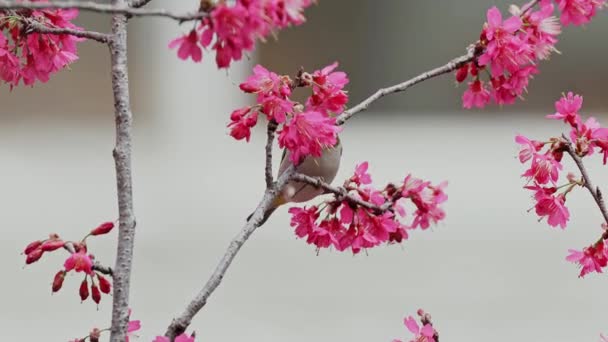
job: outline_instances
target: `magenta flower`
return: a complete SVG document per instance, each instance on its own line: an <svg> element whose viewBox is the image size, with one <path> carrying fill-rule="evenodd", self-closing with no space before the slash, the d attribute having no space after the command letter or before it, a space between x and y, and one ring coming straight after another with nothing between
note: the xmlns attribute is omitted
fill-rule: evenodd
<svg viewBox="0 0 608 342"><path fill-rule="evenodd" d="M522 135L516 135L515 142L521 145L521 149L519 153L519 159L521 163L524 163L532 158L534 154L540 151L543 147L543 143L538 141L528 139L528 138Z"/></svg>
<svg viewBox="0 0 608 342"><path fill-rule="evenodd" d="M565 228L569 219L569 212L565 204L565 195L561 194L555 195L551 195L544 191L537 191L535 195L536 202L535 208L537 215L542 218L542 217L547 216L547 221L550 226L555 227L559 226L563 229Z"/></svg>
<svg viewBox="0 0 608 342"><path fill-rule="evenodd" d="M188 335L184 333L176 337L174 341L177 342L194 342L195 340L196 339L192 336L188 336ZM158 336L152 341L155 342L170 342L169 338L168 338L164 336Z"/></svg>
<svg viewBox="0 0 608 342"><path fill-rule="evenodd" d="M200 39L197 31L193 29L187 34L181 37L175 39L169 43L169 48L172 49L178 47L178 57L183 60L190 58L195 62L200 62L202 59L202 50L199 44Z"/></svg>
<svg viewBox="0 0 608 342"><path fill-rule="evenodd" d="M522 177L526 177L534 179L538 184L545 184L549 182L556 183L559 177L559 172L563 167L554 157L552 154L545 154L533 153L532 163L529 169L525 171Z"/></svg>
<svg viewBox="0 0 608 342"><path fill-rule="evenodd" d="M478 79L469 83L469 87L464 93L462 97L463 103L463 107L467 109L471 109L472 107L483 108L489 103L490 99L490 93L485 87L483 83Z"/></svg>
<svg viewBox="0 0 608 342"><path fill-rule="evenodd" d="M127 328L127 333L125 338L125 342L129 342L131 337L139 337L133 333L141 329L141 321L139 320L129 320ZM129 309L128 313L129 319L131 314L131 309Z"/></svg>
<svg viewBox="0 0 608 342"><path fill-rule="evenodd" d="M558 0L558 6L561 13L561 23L566 26L571 24L576 25L582 25L590 22L592 18L596 15L598 9L600 9L606 4L605 0Z"/></svg>
<svg viewBox="0 0 608 342"><path fill-rule="evenodd" d="M367 185L371 183L372 181L370 174L367 172L368 168L368 163L367 161L357 165L355 169L355 173L351 178L350 180L358 185Z"/></svg>
<svg viewBox="0 0 608 342"><path fill-rule="evenodd" d="M533 50L528 42L514 34L522 28L523 22L519 16L513 16L504 21L500 12L495 6L487 11L487 22L482 33L482 39L487 41L485 52L479 58L478 62L480 66L486 66L491 65L491 72L493 77L502 76L504 71L513 72L517 71L520 67L528 63L533 57Z"/></svg>
<svg viewBox="0 0 608 342"><path fill-rule="evenodd" d="M65 270L69 272L69 271L74 270L77 272L83 272L87 274L92 274L92 270L93 262L91 258L83 248L79 252L71 254L66 260L64 264Z"/></svg>
<svg viewBox="0 0 608 342"><path fill-rule="evenodd" d="M578 277L584 277L585 275L593 272L602 273L602 269L608 265L608 248L603 240L598 243L585 248L581 251L570 249L569 254L566 258L566 260L580 265L581 271Z"/></svg>
<svg viewBox="0 0 608 342"><path fill-rule="evenodd" d="M416 320L411 316L407 317L409 318L404 319L404 324L413 335L414 333L414 339L411 340L411 342L435 342L434 336L435 332L431 324L426 324L422 327L420 327Z"/></svg>
<svg viewBox="0 0 608 342"><path fill-rule="evenodd" d="M568 92L567 96L562 97L555 103L556 113L552 115L548 115L545 117L553 119L562 120L566 123L570 124L573 128L577 128L581 124L581 120L578 111L582 108L583 100L582 96L573 94L572 92Z"/></svg>
<svg viewBox="0 0 608 342"><path fill-rule="evenodd" d="M335 124L337 119L324 116L321 112L307 111L307 112L295 113L290 122L286 123L283 128L279 133L278 143L281 148L286 148L291 152L290 156L291 160L294 164L300 163L302 159L308 156L320 157L323 149L333 147L337 141L337 134L343 129Z"/></svg>
<svg viewBox="0 0 608 342"><path fill-rule="evenodd" d="M342 90L349 81L346 74L347 73L334 71L339 64L336 62L320 70L316 70L312 75L313 87L313 94L308 100L306 104L309 109L321 112L326 115L333 113L339 114L344 110L344 106L348 101L348 95Z"/></svg>

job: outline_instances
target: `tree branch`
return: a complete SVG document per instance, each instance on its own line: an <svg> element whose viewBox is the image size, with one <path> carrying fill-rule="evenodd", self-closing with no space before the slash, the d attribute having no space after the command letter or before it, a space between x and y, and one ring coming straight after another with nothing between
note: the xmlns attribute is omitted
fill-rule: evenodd
<svg viewBox="0 0 608 342"><path fill-rule="evenodd" d="M336 187L329 184L325 182L321 179L317 177L312 177L299 173L295 173L292 177L292 179L301 182L306 183L315 187L323 189L336 195L339 199L347 201L351 203L365 208L373 211L380 212L380 213L386 211L390 206L390 202L380 207L369 202L361 200L362 199L350 195L346 189L342 187Z"/></svg>
<svg viewBox="0 0 608 342"><path fill-rule="evenodd" d="M110 42L111 36L107 34L93 31L87 31L65 28L58 28L48 27L35 20L23 18L22 21L25 26L25 32L28 33L34 32L46 34L63 35L70 35L74 36L89 39L95 41L106 44Z"/></svg>
<svg viewBox="0 0 608 342"><path fill-rule="evenodd" d="M265 150L266 154L265 172L266 188L271 189L274 181L273 174L272 160L273 154L273 146L275 135L278 125L276 121L272 120L268 123L267 132L267 142Z"/></svg>
<svg viewBox="0 0 608 342"><path fill-rule="evenodd" d="M608 211L606 208L601 191L600 191L599 187L594 187L586 169L583 163L582 159L576 152L570 140L564 135L562 136L566 141L566 152L571 156L581 173L584 182L583 186L588 189L599 208L605 220L606 224L608 224Z"/></svg>
<svg viewBox="0 0 608 342"><path fill-rule="evenodd" d="M113 37L109 44L111 56L112 72L112 83L114 99L116 130L116 143L113 153L115 161L119 218L119 230L116 261L114 272L114 283L111 333L110 342L124 342L129 318L128 310L129 304L130 281L133 258L133 252L136 222L133 210L131 158L132 126L132 115L130 106L128 72L127 63L127 16L123 13L115 13L112 18L112 29ZM126 0L113 0L112 5L116 7L126 7Z"/></svg>
<svg viewBox="0 0 608 342"><path fill-rule="evenodd" d="M99 13L119 14L137 17L151 16L154 17L167 17L182 22L201 19L209 15L204 12L176 13L163 9L148 9L132 7L127 6L123 1L119 4L103 4L90 1L75 1L71 0L63 1L35 2L30 2L26 1L20 2L0 0L0 9L51 9L55 8L64 9L72 9L72 8Z"/></svg>
<svg viewBox="0 0 608 342"><path fill-rule="evenodd" d="M387 95L402 92L415 85L429 79L454 71L467 63L472 61L476 57L474 49L470 48L467 54L456 58L444 65L423 73L409 80L389 87L380 89L362 102L339 115L336 124L338 125L342 125L354 115L362 111L365 111L371 104Z"/></svg>
<svg viewBox="0 0 608 342"><path fill-rule="evenodd" d="M296 169L292 165L279 177L276 184L271 188L266 190L262 199L258 205L251 218L231 241L224 255L217 266L215 270L202 289L188 305L182 314L172 321L165 334L172 341L186 330L194 316L204 307L208 299L222 281L226 272L239 251L252 234L260 225L263 219L265 212L271 207L276 196L282 188L286 185L293 175Z"/></svg>

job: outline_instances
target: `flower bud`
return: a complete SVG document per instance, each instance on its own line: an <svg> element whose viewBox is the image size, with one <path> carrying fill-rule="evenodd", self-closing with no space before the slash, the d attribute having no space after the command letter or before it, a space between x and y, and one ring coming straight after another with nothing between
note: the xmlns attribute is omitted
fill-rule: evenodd
<svg viewBox="0 0 608 342"><path fill-rule="evenodd" d="M251 107L244 107L233 111L230 116L230 119L233 121L238 121L251 110Z"/></svg>
<svg viewBox="0 0 608 342"><path fill-rule="evenodd" d="M462 83L467 77L469 72L469 68L468 64L465 64L465 65L458 69L456 73L456 80L458 83Z"/></svg>
<svg viewBox="0 0 608 342"><path fill-rule="evenodd" d="M111 284L108 279L99 274L97 274L97 277L99 281L99 285L101 292L106 293L104 294L109 294L111 290Z"/></svg>
<svg viewBox="0 0 608 342"><path fill-rule="evenodd" d="M37 261L41 258L43 254L43 250L39 248L38 248L27 254L26 260L26 264L31 264Z"/></svg>
<svg viewBox="0 0 608 342"><path fill-rule="evenodd" d="M103 223L96 228L92 230L90 234L94 236L106 234L110 232L114 227L114 223L112 222L106 222L104 223Z"/></svg>
<svg viewBox="0 0 608 342"><path fill-rule="evenodd" d="M99 304L101 300L101 294L99 288L95 282L92 282L91 289L91 293L93 301L97 304Z"/></svg>
<svg viewBox="0 0 608 342"><path fill-rule="evenodd" d="M85 276L85 278L81 284L80 287L79 292L81 300L84 301L88 298L89 294L87 278Z"/></svg>
<svg viewBox="0 0 608 342"><path fill-rule="evenodd" d="M101 330L97 329L99 328L95 328L90 332L89 337L90 341L93 342L99 342L99 339L101 335Z"/></svg>
<svg viewBox="0 0 608 342"><path fill-rule="evenodd" d="M62 287L63 282L65 278L66 272L62 270L55 275L52 285L52 293L54 293L60 290Z"/></svg>
<svg viewBox="0 0 608 342"><path fill-rule="evenodd" d="M33 242L32 242L26 246L26 247L23 253L25 254L29 254L35 250L42 245L42 241L38 240Z"/></svg>
<svg viewBox="0 0 608 342"><path fill-rule="evenodd" d="M41 249L46 252L48 252L56 250L63 247L65 243L64 241L60 240L47 240L41 245Z"/></svg>

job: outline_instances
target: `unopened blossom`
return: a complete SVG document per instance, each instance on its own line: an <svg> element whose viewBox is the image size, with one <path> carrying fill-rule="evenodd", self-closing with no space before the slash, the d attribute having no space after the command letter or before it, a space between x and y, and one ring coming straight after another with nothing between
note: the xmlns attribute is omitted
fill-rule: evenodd
<svg viewBox="0 0 608 342"><path fill-rule="evenodd" d="M52 292L54 293L59 291L62 287L64 279L65 279L66 273L66 272L62 270L58 272L57 272L53 280L52 287Z"/></svg>
<svg viewBox="0 0 608 342"><path fill-rule="evenodd" d="M114 227L114 223L112 222L104 222L90 232L90 234L94 236L103 235L109 233Z"/></svg>
<svg viewBox="0 0 608 342"><path fill-rule="evenodd" d="M603 240L598 243L585 248L581 251L570 249L569 254L566 258L566 260L580 265L581 271L578 277L584 277L585 275L593 272L602 273L602 269L608 265L608 248Z"/></svg>
<svg viewBox="0 0 608 342"><path fill-rule="evenodd" d="M278 141L281 148L289 149L291 161L297 165L304 157L308 156L321 157L323 149L332 148L337 142L337 134L343 129L336 125L336 118L328 117L319 112L312 111L308 111L294 114L291 120L283 126L283 128L279 133Z"/></svg>
<svg viewBox="0 0 608 342"><path fill-rule="evenodd" d="M85 276L85 278L81 283L79 290L79 294L81 299L81 301L85 301L89 296L89 290L87 278Z"/></svg>
<svg viewBox="0 0 608 342"><path fill-rule="evenodd" d="M111 284L108 279L99 274L97 274L97 277L99 282L99 286L102 293L109 294L111 291Z"/></svg>

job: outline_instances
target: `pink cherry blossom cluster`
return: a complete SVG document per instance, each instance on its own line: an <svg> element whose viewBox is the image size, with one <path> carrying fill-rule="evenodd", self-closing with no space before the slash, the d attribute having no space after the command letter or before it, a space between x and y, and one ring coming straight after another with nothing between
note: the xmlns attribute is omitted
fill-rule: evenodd
<svg viewBox="0 0 608 342"><path fill-rule="evenodd" d="M345 182L344 187L348 194L376 207L365 207L350 200L346 196L336 195L330 200L325 201L322 205L301 208L295 207L288 209L292 215L291 226L295 228L296 235L301 238L306 238L307 243L315 245L317 249L334 247L338 252L350 249L355 255L362 250L374 247L384 243L400 243L408 238L408 231L419 227L425 231L432 223L437 223L445 218L445 211L439 206L448 199L443 190L447 183L434 186L427 182L408 175L400 186L389 184L381 191L365 185L371 184L371 177L367 171L369 163L365 162L356 167L355 174ZM407 212L406 207L411 204L414 218L407 224L402 222Z"/></svg>
<svg viewBox="0 0 608 342"><path fill-rule="evenodd" d="M492 101L498 104L513 104L517 98L522 96L533 76L539 73L537 63L548 58L556 50L557 37L562 31L557 17L553 16L555 7L551 0L541 0L537 11L534 7L523 10L514 5L510 7L511 16L505 21L499 9L493 7L487 11L487 21L484 25L480 38L475 47L476 59L472 62L464 65L456 73L456 80L460 83L465 81L470 75L472 79L462 97L463 107L469 109L473 107L482 108ZM579 25L589 22L599 9L605 4L606 0L559 0L557 3L563 25ZM481 74L488 70L489 81L482 81Z"/></svg>
<svg viewBox="0 0 608 342"><path fill-rule="evenodd" d="M423 310L419 309L417 313L421 322L420 326L417 321L414 317L410 316L404 319L404 324L407 328L414 336L409 342L434 342L438 341L438 334L436 330L435 330L431 321L431 316ZM403 340L398 339L394 339L393 342L403 342Z"/></svg>
<svg viewBox="0 0 608 342"><path fill-rule="evenodd" d="M72 342L85 342L88 338L90 342L99 342L102 333L110 330L109 328L105 329L93 328L89 334L89 335L83 338L77 338L69 341ZM130 342L131 338L135 338L139 337L134 333L141 329L141 320L129 320L127 328L127 332L125 342ZM194 334L190 335L183 333L175 338L173 342L195 342ZM156 336L152 342L170 342L170 339L164 336ZM129 308L129 318L131 315L131 311Z"/></svg>
<svg viewBox="0 0 608 342"><path fill-rule="evenodd" d="M201 9L208 12L209 16L202 19L199 25L188 33L170 42L169 48L178 48L178 58L185 60L190 59L199 63L202 59L202 49L209 47L216 51L216 63L219 68L227 68L232 61L237 61L241 59L244 51L252 51L257 39L262 40L278 29L282 29L291 25L299 25L305 22L302 11L312 4L312 0L237 0L231 5L224 1L214 5L207 1L202 1Z"/></svg>
<svg viewBox="0 0 608 342"><path fill-rule="evenodd" d="M85 277L80 286L79 293L82 301L85 301L90 295L94 302L100 304L102 294L109 294L111 291L111 285L110 281L94 269L94 256L88 253L86 241L87 237L94 236L104 235L110 232L114 227L114 222L105 222L93 229L80 241L65 241L56 234L51 234L48 239L33 241L25 248L24 253L26 256L26 264L31 264L40 260L44 253L52 252L62 248L70 252L69 257L65 260L63 269L58 271L54 277L52 284L52 293L58 292L62 288L65 277L71 271L84 273ZM89 293L89 278L91 282Z"/></svg>
<svg viewBox="0 0 608 342"><path fill-rule="evenodd" d="M529 164L529 168L521 176L528 179L528 183L524 188L533 191L535 203L534 209L541 220L546 217L549 226L565 228L570 217L569 211L565 204L567 195L576 187L585 185L585 180L570 173L566 176L566 183L558 184L560 173L563 169L562 160L564 153L571 143L575 153L581 158L592 156L595 152L602 153L604 165L608 156L608 128L602 127L595 118L591 117L583 122L579 113L582 107L583 97L569 92L555 103L556 113L546 116L550 119L561 120L570 127L569 140L565 135L551 138L545 141L532 140L522 135L517 135L515 140L521 147L519 154L519 159L522 164ZM608 239L608 233L604 228L602 236L597 242L581 251L571 250L567 260L577 263L582 267L580 277L592 272L600 272L608 263L608 247L603 240Z"/></svg>
<svg viewBox="0 0 608 342"><path fill-rule="evenodd" d="M70 64L78 59L77 52L77 43L85 39L67 35L59 35L28 32L28 22L33 21L50 28L58 28L81 29L71 22L78 16L78 9L45 9L38 10L0 11L0 79L6 83L12 88L22 81L24 85L32 85L37 81L44 83L48 81L51 75L65 68Z"/></svg>
<svg viewBox="0 0 608 342"><path fill-rule="evenodd" d="M322 149L336 145L337 135L342 129L336 125L335 114L342 113L349 98L343 88L349 81L345 72L335 71L338 65L334 63L324 68L310 73L301 71L294 80L286 75L279 75L266 69L260 65L254 66L253 73L245 82L240 85L241 90L247 93L257 94L257 104L235 110L230 117L231 121L228 126L231 130L229 134L238 140L250 140L251 130L257 123L259 114L264 114L268 120L281 125L278 138L279 146L290 151L291 160L297 164L307 156L321 156ZM312 92L304 104L291 100L292 92L298 87L310 88Z"/></svg>

